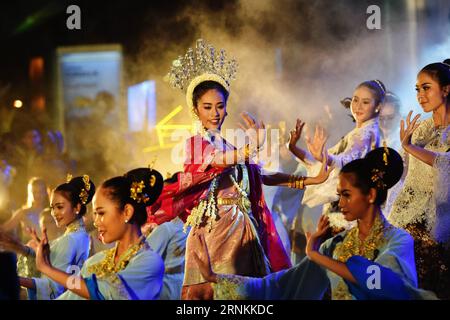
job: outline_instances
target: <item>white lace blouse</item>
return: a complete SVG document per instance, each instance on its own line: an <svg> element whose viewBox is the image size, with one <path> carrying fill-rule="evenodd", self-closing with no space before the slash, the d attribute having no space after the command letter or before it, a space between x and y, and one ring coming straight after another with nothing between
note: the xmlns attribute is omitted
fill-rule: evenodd
<svg viewBox="0 0 450 320"><path fill-rule="evenodd" d="M449 193L450 183L450 139L449 135L450 131L450 126L436 129L432 117L422 122L413 134L412 139L412 143L425 149L436 153L436 158L432 166L421 161L412 156L408 155L408 169L403 188L394 203L388 218L391 223L399 227L405 227L407 224L424 221L428 230L435 240L446 243L450 242L450 197Z"/></svg>
<svg viewBox="0 0 450 320"><path fill-rule="evenodd" d="M346 164L353 160L362 158L370 151L374 148L378 147L380 143L380 133L379 129L378 118L374 118L363 123L360 128L355 128L351 131L333 147L328 149L329 159L331 159L332 165L335 169L330 174L329 178L323 184L308 186L305 191L302 203L310 208L321 205L335 201L338 199L336 187L337 189L338 176L341 168ZM311 156L308 156L306 167L308 171L308 176L315 176L320 170L321 166L320 162L311 163Z"/></svg>

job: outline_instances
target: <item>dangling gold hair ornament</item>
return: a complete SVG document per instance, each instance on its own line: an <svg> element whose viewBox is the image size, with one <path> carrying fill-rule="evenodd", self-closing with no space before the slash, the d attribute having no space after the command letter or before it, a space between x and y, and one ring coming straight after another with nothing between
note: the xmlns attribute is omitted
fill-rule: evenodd
<svg viewBox="0 0 450 320"><path fill-rule="evenodd" d="M89 197L90 183L90 179L88 175L83 175L83 179L84 187L81 191L79 195L80 200L83 205L85 205L86 204Z"/></svg>
<svg viewBox="0 0 450 320"><path fill-rule="evenodd" d="M386 167L388 165L388 161L389 149L388 149L386 141L383 141L384 152L383 153L383 160Z"/></svg>

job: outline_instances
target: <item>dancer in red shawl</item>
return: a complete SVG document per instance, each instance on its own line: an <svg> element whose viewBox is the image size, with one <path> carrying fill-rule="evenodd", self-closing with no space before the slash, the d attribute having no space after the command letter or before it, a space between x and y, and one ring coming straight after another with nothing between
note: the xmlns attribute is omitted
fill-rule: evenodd
<svg viewBox="0 0 450 320"><path fill-rule="evenodd" d="M179 216L191 228L186 245L185 273L182 294L182 299L213 299L213 291L211 285L203 278L193 257L193 252L203 249L197 234L203 234L210 254L212 267L215 272L259 277L290 267L290 262L278 235L263 196L262 184L278 186L282 185L297 188L304 188L305 185L321 183L327 179L329 173L325 162L319 175L313 178L293 176L281 173L261 175L259 166L251 162L253 156L263 147L265 140L264 124L257 121L247 113L242 113L247 144L238 150L220 135L220 129L227 114L226 107L229 91L229 83L234 77L237 63L233 60L226 62L223 50L217 56L212 46L206 46L202 40L198 40L196 50L189 49L185 57L174 61L169 77L172 85L186 91L187 103L191 107L194 118L199 124L200 132L187 140L184 172L178 174L178 181L165 187L158 201L150 210L148 222L160 224Z"/></svg>

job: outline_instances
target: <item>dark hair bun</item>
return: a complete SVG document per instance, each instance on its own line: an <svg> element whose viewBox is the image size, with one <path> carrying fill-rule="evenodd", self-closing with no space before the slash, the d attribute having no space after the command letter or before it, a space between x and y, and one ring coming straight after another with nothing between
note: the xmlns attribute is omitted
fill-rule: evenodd
<svg viewBox="0 0 450 320"><path fill-rule="evenodd" d="M67 184L71 186L74 189L78 196L85 190L87 197L82 201L81 197L79 202L85 205L91 202L92 199L95 193L95 186L91 179L86 175L87 176L79 176L71 179ZM88 177L88 184L85 183L85 178L83 177Z"/></svg>
<svg viewBox="0 0 450 320"><path fill-rule="evenodd" d="M87 175L83 176L80 176L73 178L69 181L60 185L54 189L54 192L58 192L62 194L66 199L70 201L71 205L74 207L79 204L81 204L81 208L79 212L79 217L83 216L86 212L86 206L92 199L95 193L95 186L94 184ZM85 179L87 182L86 184Z"/></svg>
<svg viewBox="0 0 450 320"><path fill-rule="evenodd" d="M161 193L163 188L164 180L161 174L157 171L153 169L151 170L148 168L138 168L130 171L125 174L125 176L130 182L132 186L134 182L135 183L139 183L143 182L142 195L143 195L149 198L145 201L145 206L149 206L153 204L157 200ZM138 203L144 203L144 202L136 199L132 199Z"/></svg>
<svg viewBox="0 0 450 320"><path fill-rule="evenodd" d="M367 163L367 166L371 169L377 169L384 172L383 177L383 182L386 186L387 189L393 187L400 179L403 173L404 168L403 165L403 161L399 153L391 148L387 148L381 147L373 150L368 153L364 159Z"/></svg>

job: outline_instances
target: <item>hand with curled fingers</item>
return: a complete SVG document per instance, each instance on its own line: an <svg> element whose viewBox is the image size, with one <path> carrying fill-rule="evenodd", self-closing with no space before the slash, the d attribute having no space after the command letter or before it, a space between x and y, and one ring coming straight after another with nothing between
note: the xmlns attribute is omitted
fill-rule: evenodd
<svg viewBox="0 0 450 320"><path fill-rule="evenodd" d="M14 236L11 234L1 229L0 230L0 248L6 251L14 252L18 253L22 253L22 250L21 250L23 246L19 239Z"/></svg>
<svg viewBox="0 0 450 320"><path fill-rule="evenodd" d="M311 233L307 232L306 235L307 240L306 251L307 256L310 257L313 252L317 252L319 249L320 243L320 239L327 233L330 228L328 216L322 215L319 220L317 228L315 232L311 235Z"/></svg>
<svg viewBox="0 0 450 320"><path fill-rule="evenodd" d="M240 124L239 125L242 130L244 130L250 141L251 146L257 149L261 149L265 143L266 137L265 124L261 121L257 121L252 115L247 112L241 113L241 117L244 121L244 125Z"/></svg>
<svg viewBox="0 0 450 320"><path fill-rule="evenodd" d="M303 122L299 119L297 119L295 129L294 129L290 131L289 143L289 147L295 146L300 138L301 136L302 131L305 125L305 122Z"/></svg>
<svg viewBox="0 0 450 320"><path fill-rule="evenodd" d="M43 228L42 233L42 239L39 239L35 229L31 229L31 234L32 238L37 245L36 250L36 266L38 270L42 272L45 268L46 267L51 266L50 255L50 247L48 241L47 233L45 228Z"/></svg>
<svg viewBox="0 0 450 320"><path fill-rule="evenodd" d="M416 129L417 129L420 124L419 119L421 115L422 114L418 114L414 116L413 120L411 120L411 119L413 112L412 109L408 114L406 120L406 129L405 126L405 120L402 119L400 123L400 140L403 148L408 152L407 148L411 145L411 141L412 135Z"/></svg>

